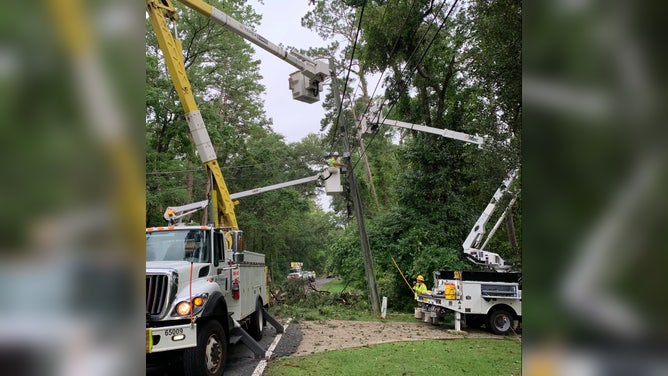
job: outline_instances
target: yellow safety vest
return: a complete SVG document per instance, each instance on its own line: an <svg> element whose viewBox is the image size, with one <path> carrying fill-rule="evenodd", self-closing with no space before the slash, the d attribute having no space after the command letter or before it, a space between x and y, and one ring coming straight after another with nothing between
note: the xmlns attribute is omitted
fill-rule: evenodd
<svg viewBox="0 0 668 376"><path fill-rule="evenodd" d="M416 299L418 295L426 292L427 290L427 288L425 284L423 283L417 283L413 288L415 295Z"/></svg>

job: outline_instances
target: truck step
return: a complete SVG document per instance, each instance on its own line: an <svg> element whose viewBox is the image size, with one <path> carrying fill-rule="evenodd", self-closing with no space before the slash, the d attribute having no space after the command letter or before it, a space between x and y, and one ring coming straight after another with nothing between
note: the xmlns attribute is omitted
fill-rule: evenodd
<svg viewBox="0 0 668 376"><path fill-rule="evenodd" d="M242 338L242 336L238 335L231 335L229 341L229 343L233 345L238 343Z"/></svg>
<svg viewBox="0 0 668 376"><path fill-rule="evenodd" d="M254 354L254 358L257 359L265 358L266 354L266 350L247 333L246 331L239 327L240 328L232 328L230 335L230 343L233 338L238 337Z"/></svg>
<svg viewBox="0 0 668 376"><path fill-rule="evenodd" d="M282 325L271 315L270 315L264 307L262 307L262 310L264 318L276 329L276 333L284 333L284 329Z"/></svg>

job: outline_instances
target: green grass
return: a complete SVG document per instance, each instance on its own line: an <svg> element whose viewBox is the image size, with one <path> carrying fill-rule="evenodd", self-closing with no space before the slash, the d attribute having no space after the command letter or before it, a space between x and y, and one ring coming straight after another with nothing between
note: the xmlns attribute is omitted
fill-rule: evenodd
<svg viewBox="0 0 668 376"><path fill-rule="evenodd" d="M358 307L352 307L341 305L324 305L318 308L312 307L306 307L295 305L283 305L270 307L270 313L275 316L285 318L289 317L298 322L303 320L307 321L328 320L372 321L409 322L418 322L412 314L396 312L388 312L384 321L378 317L370 309L362 309ZM452 324L453 320L446 320L446 324Z"/></svg>
<svg viewBox="0 0 668 376"><path fill-rule="evenodd" d="M342 292L344 287L347 286L345 282L338 278L334 278L320 287L320 290L325 290L334 293L338 293ZM351 290L350 286L345 290L349 292L351 291Z"/></svg>
<svg viewBox="0 0 668 376"><path fill-rule="evenodd" d="M517 340L505 338L493 339L426 340L422 341L390 343L321 353L308 356L278 358L270 361L265 375L270 376L329 375L430 375L521 375L521 345Z"/></svg>

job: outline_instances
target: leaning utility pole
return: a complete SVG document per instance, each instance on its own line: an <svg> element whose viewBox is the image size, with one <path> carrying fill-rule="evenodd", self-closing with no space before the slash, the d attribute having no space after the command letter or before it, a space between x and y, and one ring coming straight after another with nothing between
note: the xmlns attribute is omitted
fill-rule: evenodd
<svg viewBox="0 0 668 376"><path fill-rule="evenodd" d="M350 157L350 149L348 129L344 124L343 115L340 113L338 117L338 122L335 126L340 127L343 131L344 145L347 157L347 163L349 183L355 214L357 221L359 230L366 277L369 296L372 308L375 314L380 315L380 303L375 272L372 255L364 220L361 198L359 192ZM332 92L336 105L342 112L342 99L339 92L338 81L336 74L334 61L330 59L331 82Z"/></svg>
<svg viewBox="0 0 668 376"><path fill-rule="evenodd" d="M368 156L366 152L366 148L360 127L356 127L356 136L360 144L360 149L362 157L364 161L364 165L370 188L374 199L375 205L375 209L378 210L380 209L380 205L378 199L372 174L370 167ZM351 105L353 112L353 117L358 118L354 112L354 105L351 97Z"/></svg>

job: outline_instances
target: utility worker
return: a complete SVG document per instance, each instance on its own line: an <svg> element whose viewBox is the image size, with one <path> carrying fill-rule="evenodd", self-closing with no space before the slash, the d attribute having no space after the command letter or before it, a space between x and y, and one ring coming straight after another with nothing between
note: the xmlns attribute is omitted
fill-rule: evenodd
<svg viewBox="0 0 668 376"><path fill-rule="evenodd" d="M419 294L421 294L426 293L427 289L427 288L424 282L424 278L422 275L418 275L416 279L416 283L413 287L415 298L417 298Z"/></svg>
<svg viewBox="0 0 668 376"><path fill-rule="evenodd" d="M339 154L338 152L334 152L332 156L329 160L329 166L330 168L341 167L346 167L346 165L338 161Z"/></svg>

